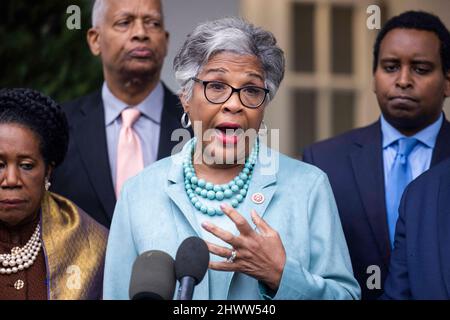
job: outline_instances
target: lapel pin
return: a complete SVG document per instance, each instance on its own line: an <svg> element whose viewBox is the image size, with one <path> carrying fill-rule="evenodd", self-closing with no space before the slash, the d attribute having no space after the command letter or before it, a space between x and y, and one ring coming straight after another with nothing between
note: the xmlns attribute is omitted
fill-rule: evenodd
<svg viewBox="0 0 450 320"><path fill-rule="evenodd" d="M265 198L263 194L258 192L259 193L254 193L252 196L252 201L257 204L262 204L264 202Z"/></svg>

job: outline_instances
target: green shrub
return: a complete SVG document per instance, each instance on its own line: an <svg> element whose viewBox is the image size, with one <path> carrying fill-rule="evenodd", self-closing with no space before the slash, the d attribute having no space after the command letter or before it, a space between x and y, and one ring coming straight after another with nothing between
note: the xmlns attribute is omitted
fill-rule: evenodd
<svg viewBox="0 0 450 320"><path fill-rule="evenodd" d="M38 1L22 0L1 0L0 8L0 87L27 87L39 90L60 102L67 101L86 94L100 87L103 80L102 68L99 59L91 54L86 41L86 34L91 24L90 20L91 0L42 0ZM65 24L70 15L65 12L72 3L81 7L81 29L69 30Z"/></svg>

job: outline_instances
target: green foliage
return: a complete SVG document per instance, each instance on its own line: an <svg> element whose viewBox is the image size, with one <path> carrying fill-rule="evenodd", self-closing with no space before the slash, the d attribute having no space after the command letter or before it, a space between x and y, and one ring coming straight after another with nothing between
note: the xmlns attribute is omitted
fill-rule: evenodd
<svg viewBox="0 0 450 320"><path fill-rule="evenodd" d="M7 87L27 87L39 90L60 102L70 100L100 88L103 78L100 60L91 54L86 41L86 34L91 25L91 0L42 0L38 1L28 0L0 0L0 88ZM81 8L81 29L69 30L66 25L66 21L71 15L65 12L69 6L75 4Z"/></svg>

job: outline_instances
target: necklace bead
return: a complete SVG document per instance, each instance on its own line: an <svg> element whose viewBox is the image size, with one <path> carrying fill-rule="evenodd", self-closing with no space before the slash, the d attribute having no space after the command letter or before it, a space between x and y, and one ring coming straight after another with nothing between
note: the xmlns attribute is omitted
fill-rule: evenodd
<svg viewBox="0 0 450 320"><path fill-rule="evenodd" d="M229 199L230 198L231 198L233 194L232 190L228 189L226 189L224 193L225 198Z"/></svg>
<svg viewBox="0 0 450 320"><path fill-rule="evenodd" d="M224 193L222 191L218 191L215 193L215 197L218 201L222 201L224 198Z"/></svg>
<svg viewBox="0 0 450 320"><path fill-rule="evenodd" d="M218 185L214 184L203 179L199 179L196 175L192 160L195 148L195 138L191 143L191 153L183 160L183 168L185 187L186 192L193 206L201 212L210 216L223 215L223 213L221 209L209 206L205 204L200 200L201 198L220 202L224 201L225 199L229 201L230 205L236 208L242 203L245 198L257 159L259 148L258 140L255 144L251 154L245 162L243 170L234 178L229 183Z"/></svg>
<svg viewBox="0 0 450 320"><path fill-rule="evenodd" d="M213 190L213 186L214 187L212 183L207 182L205 186L205 189L209 191Z"/></svg>

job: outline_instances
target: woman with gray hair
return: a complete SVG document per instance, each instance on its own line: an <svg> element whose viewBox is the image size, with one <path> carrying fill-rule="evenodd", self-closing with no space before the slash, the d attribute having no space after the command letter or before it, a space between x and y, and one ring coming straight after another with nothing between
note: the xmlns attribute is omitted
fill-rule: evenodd
<svg viewBox="0 0 450 320"><path fill-rule="evenodd" d="M265 146L258 132L262 125L265 110L275 95L284 75L284 56L273 35L238 18L226 18L201 24L190 34L174 60L175 73L181 87L179 94L185 112L181 120L184 127L193 126L195 137L186 144L181 152L154 164L126 183L115 211L108 244L104 282L104 299L127 299L132 266L137 256L148 250L163 250L174 257L181 242L187 237L196 236L205 240L210 254L209 271L196 288L193 299L358 299L360 294L359 286L354 278L347 248L332 192L326 175L317 168L287 157Z"/></svg>

